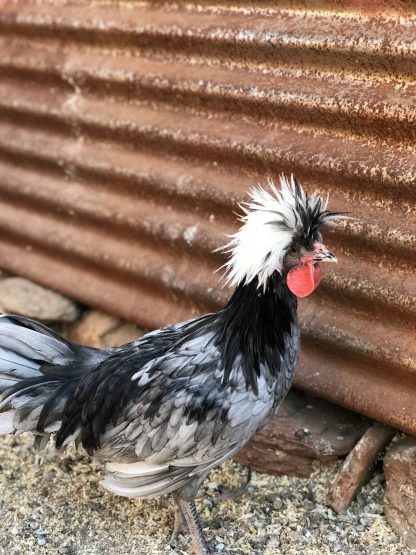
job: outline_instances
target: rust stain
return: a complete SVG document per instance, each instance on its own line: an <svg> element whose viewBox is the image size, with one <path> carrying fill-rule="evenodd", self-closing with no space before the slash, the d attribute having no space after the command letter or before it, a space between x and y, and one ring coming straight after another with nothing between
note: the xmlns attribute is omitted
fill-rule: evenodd
<svg viewBox="0 0 416 555"><path fill-rule="evenodd" d="M0 1L0 266L59 290L75 298L151 328L216 309L225 302L230 292L219 287L215 270L223 261L214 251L236 227L233 211L252 185L284 172L295 172L308 189L331 193L331 207L349 211L358 219L338 226L327 240L340 257L339 269L329 272L314 299L301 302L303 352L296 380L298 387L411 433L416 434L415 269L416 220L415 215L416 17L406 2L306 0L302 2L252 0L244 3L208 1L168 3L36 0Z"/></svg>

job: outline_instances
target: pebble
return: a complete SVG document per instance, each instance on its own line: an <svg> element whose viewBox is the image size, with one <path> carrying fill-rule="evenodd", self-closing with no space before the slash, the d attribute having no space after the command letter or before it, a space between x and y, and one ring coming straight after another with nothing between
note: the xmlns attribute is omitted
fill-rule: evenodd
<svg viewBox="0 0 416 555"><path fill-rule="evenodd" d="M273 504L273 508L277 510L278 510L282 509L283 505L283 503L281 499L278 498L274 500Z"/></svg>

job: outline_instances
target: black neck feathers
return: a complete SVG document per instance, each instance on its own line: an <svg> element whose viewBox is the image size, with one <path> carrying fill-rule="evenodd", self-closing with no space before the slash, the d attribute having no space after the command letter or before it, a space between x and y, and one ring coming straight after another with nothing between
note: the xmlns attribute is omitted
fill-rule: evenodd
<svg viewBox="0 0 416 555"><path fill-rule="evenodd" d="M265 289L258 288L257 277L248 284L240 284L223 310L219 312L216 323L217 333L217 344L221 352L224 371L223 384L229 383L237 358L243 372L247 385L257 393L257 379L260 375L262 367L267 369L271 376L276 377L280 371L281 356L284 352L286 343L296 319L297 300L289 291L284 280L276 270L269 278Z"/></svg>

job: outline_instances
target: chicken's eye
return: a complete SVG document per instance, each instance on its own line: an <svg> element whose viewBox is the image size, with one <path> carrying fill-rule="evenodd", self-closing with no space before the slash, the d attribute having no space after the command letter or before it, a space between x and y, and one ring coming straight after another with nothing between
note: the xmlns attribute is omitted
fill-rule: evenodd
<svg viewBox="0 0 416 555"><path fill-rule="evenodd" d="M296 247L291 247L289 250L290 253L293 254L297 252L297 251Z"/></svg>

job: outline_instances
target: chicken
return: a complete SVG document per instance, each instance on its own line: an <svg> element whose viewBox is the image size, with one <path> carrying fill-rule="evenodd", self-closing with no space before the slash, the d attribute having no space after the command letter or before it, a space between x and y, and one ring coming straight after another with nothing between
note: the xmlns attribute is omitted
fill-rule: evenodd
<svg viewBox="0 0 416 555"><path fill-rule="evenodd" d="M154 331L122 347L101 350L70 343L43 325L23 317L2 315L0 322L0 434L33 432L36 442L43 443L54 433L58 450L73 442L107 463L102 484L110 491L123 496L143 498L171 494L175 505L174 537L186 526L191 534L193 552L199 555L210 553L194 503L198 489L209 471L237 453L276 411L290 387L299 351L299 329L297 319L297 298L310 294L320 284L320 262L337 260L322 242L320 228L343 216L327 210L327 200L316 194L308 196L293 176L289 181L282 176L280 190L270 183L268 191L259 187L252 190L241 219L241 227L224 249L230 255L225 267L226 281L235 289L227 305L221 311Z"/></svg>

